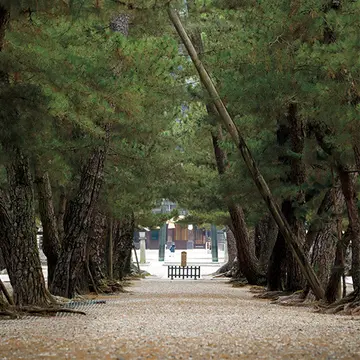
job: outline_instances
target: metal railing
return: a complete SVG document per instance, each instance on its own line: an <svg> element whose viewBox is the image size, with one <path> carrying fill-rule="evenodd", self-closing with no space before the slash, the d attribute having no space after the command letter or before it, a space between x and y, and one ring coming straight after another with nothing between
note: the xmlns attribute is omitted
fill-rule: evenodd
<svg viewBox="0 0 360 360"><path fill-rule="evenodd" d="M200 266L168 266L168 278L174 279L175 278L180 278L185 279L192 278L196 279L200 278Z"/></svg>

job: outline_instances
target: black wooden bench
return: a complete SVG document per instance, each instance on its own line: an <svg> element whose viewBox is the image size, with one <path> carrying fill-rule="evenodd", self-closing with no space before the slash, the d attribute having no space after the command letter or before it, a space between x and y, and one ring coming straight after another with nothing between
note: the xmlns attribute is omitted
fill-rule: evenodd
<svg viewBox="0 0 360 360"><path fill-rule="evenodd" d="M192 278L196 279L200 278L200 266L168 266L168 278L174 279L175 278L180 278L185 279Z"/></svg>

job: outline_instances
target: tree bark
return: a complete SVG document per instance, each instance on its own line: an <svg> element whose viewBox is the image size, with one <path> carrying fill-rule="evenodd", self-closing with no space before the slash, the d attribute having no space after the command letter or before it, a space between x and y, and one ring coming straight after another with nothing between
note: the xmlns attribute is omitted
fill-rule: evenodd
<svg viewBox="0 0 360 360"><path fill-rule="evenodd" d="M327 302L332 303L336 301L339 297L339 287L341 283L341 280L344 275L345 271L345 262L346 252L350 242L351 229L349 226L344 236L339 239L336 245L335 260L334 260L326 290L326 298Z"/></svg>
<svg viewBox="0 0 360 360"><path fill-rule="evenodd" d="M105 252L107 239L107 235L108 229L106 216L98 210L94 211L92 221L93 225L91 228L88 241L88 260L89 270L94 281L96 287L101 286L102 282L106 277L105 275L106 267L106 261Z"/></svg>
<svg viewBox="0 0 360 360"><path fill-rule="evenodd" d="M169 17L183 42L198 72L202 82L206 88L216 107L220 116L219 117L231 136L234 142L242 156L247 167L258 189L276 222L286 241L311 287L318 298L324 298L324 291L319 282L304 253L301 245L288 224L279 207L276 203L266 182L261 174L251 153L234 122L230 116L219 95L209 75L200 60L176 12L169 5L168 10Z"/></svg>
<svg viewBox="0 0 360 360"><path fill-rule="evenodd" d="M327 136L333 135L333 131L328 126L322 122L312 122L310 130L314 132L318 143L325 152L334 157L336 163L342 190L345 200L349 222L349 235L351 239L352 251L352 271L354 290L360 295L360 231L359 214L357 206L357 195L355 181L356 177L352 176L351 166L346 166L342 161L340 153L333 143L327 140ZM359 152L357 146L353 146L356 166L360 164Z"/></svg>
<svg viewBox="0 0 360 360"><path fill-rule="evenodd" d="M1 251L1 247L0 250L0 271L4 270L6 267L5 262L3 258L2 252Z"/></svg>
<svg viewBox="0 0 360 360"><path fill-rule="evenodd" d="M271 215L267 214L258 222L255 228L255 237L257 252L256 250L256 255L259 259L259 265L262 272L266 274L268 269L269 261L275 245L278 234L278 228L274 220Z"/></svg>
<svg viewBox="0 0 360 360"><path fill-rule="evenodd" d="M236 240L234 235L231 229L227 225L226 230L226 235L228 251L228 262L231 264L235 261L237 254Z"/></svg>
<svg viewBox="0 0 360 360"><path fill-rule="evenodd" d="M259 266L258 261L255 255L255 246L254 242L250 239L245 221L244 213L242 209L239 205L229 205L229 211L232 222L235 239L237 240L237 259L240 272L243 274L249 283L249 284L258 285L264 284L265 280L265 276L260 270Z"/></svg>
<svg viewBox="0 0 360 360"><path fill-rule="evenodd" d="M87 274L86 264L87 258L87 241L91 224L91 220L94 207L97 201L102 183L106 151L106 147L100 147L95 149L86 163L83 167L79 187L75 198L69 201L66 211L64 222L64 229L65 233L59 260L56 266L54 277L50 289L53 294L70 298L74 297L77 292L82 292L87 291L86 286L87 282L84 278L84 274Z"/></svg>
<svg viewBox="0 0 360 360"><path fill-rule="evenodd" d="M49 301L41 266L39 252L37 244L35 218L33 186L33 180L30 171L28 158L17 148L10 146L4 146L8 157L6 167L8 183L8 195L5 202L5 194L0 201L0 232L2 235L1 247L12 287L14 302L16 306L37 305L47 305Z"/></svg>
<svg viewBox="0 0 360 360"><path fill-rule="evenodd" d="M67 200L64 187L62 185L60 188L60 195L59 199L57 217L58 235L60 243L61 243L64 237L64 219L66 210Z"/></svg>
<svg viewBox="0 0 360 360"><path fill-rule="evenodd" d="M4 5L0 4L0 53L3 49L6 30L10 17L10 13L9 11ZM0 85L4 85L7 86L8 84L8 74L1 70L0 71Z"/></svg>
<svg viewBox="0 0 360 360"><path fill-rule="evenodd" d="M35 182L37 190L40 216L43 229L43 238L42 249L47 258L48 276L48 287L50 287L54 275L55 269L59 256L61 248L58 232L57 222L53 202L52 190L48 173L40 170L39 166L36 166Z"/></svg>
<svg viewBox="0 0 360 360"><path fill-rule="evenodd" d="M4 41L6 29L9 21L10 16L10 12L9 11L5 6L0 4L0 51L2 51L4 45Z"/></svg>
<svg viewBox="0 0 360 360"><path fill-rule="evenodd" d="M133 238L134 234L135 224L134 213L124 217L121 221L117 221L114 227L113 246L113 254L114 258L113 263L113 275L115 279L122 280L125 276L130 275L131 271L131 254L133 247Z"/></svg>
<svg viewBox="0 0 360 360"><path fill-rule="evenodd" d="M269 291L283 291L284 289L286 273L285 269L286 249L286 243L283 234L280 232L278 232L277 238L270 257L267 276L267 287ZM282 202L282 213L286 214L291 212L291 204L288 200Z"/></svg>
<svg viewBox="0 0 360 360"><path fill-rule="evenodd" d="M108 232L107 251L107 273L109 278L113 280L113 257L114 259L113 252L113 217L109 215L108 224Z"/></svg>
<svg viewBox="0 0 360 360"><path fill-rule="evenodd" d="M325 193L323 200L317 212L317 219L312 223L306 236L305 249L306 253L308 253L312 265L320 281L324 288L328 286L328 284L332 270L332 265L334 261L337 245L342 240L338 238L341 236L341 228L339 235L338 223L339 217L343 212L345 205L344 197L340 186L334 186ZM339 287L340 277L337 288Z"/></svg>
<svg viewBox="0 0 360 360"><path fill-rule="evenodd" d="M283 200L282 209L283 214L300 244L304 244L305 238L305 219L300 216L295 211L305 203L305 194L299 187L305 182L306 174L305 164L302 158L304 150L305 137L304 134L304 125L302 119L298 116L296 103L289 103L285 124L280 124L277 133L277 143L285 149L285 145L290 141L290 149L293 154L291 156L283 155L279 158L283 163L290 166L290 173L283 179L284 183L299 188L295 196L289 197ZM282 290L284 284L287 291L295 291L301 289L304 285L304 279L302 275L301 270L292 253L286 244L282 234L278 234L277 241L280 243L274 247L273 251L280 251L279 255L274 254L271 258L270 271L268 275L268 287L272 290ZM278 279L277 276L284 276L282 280ZM273 262L279 260L279 265ZM286 251L281 250L285 245ZM286 269L282 272L284 265Z"/></svg>
<svg viewBox="0 0 360 360"><path fill-rule="evenodd" d="M9 189L7 194L0 194L0 247L2 251L13 290L13 296L15 305L19 306L34 305L43 305L48 304L50 300L45 285L36 238L36 232L34 202L32 178L29 166L28 158L24 155L20 149L13 145L8 143L8 139L2 139L2 145L8 157L6 161L6 168L8 184ZM0 3L0 51L3 51L5 33L10 17L10 11ZM0 70L0 86L9 86L8 75Z"/></svg>
<svg viewBox="0 0 360 360"><path fill-rule="evenodd" d="M290 149L294 155L289 157L290 168L289 181L291 185L295 185L298 189L297 194L291 199L291 209L290 213L284 215L287 219L293 231L301 245L304 245L306 233L305 230L305 217L297 213L297 208L300 209L305 203L305 194L301 187L306 180L306 167L303 159L305 143L305 125L303 119L299 116L298 111L297 103L290 103L288 107L288 112L286 118L289 129L290 145ZM304 288L306 281L290 249L287 246L287 256L286 260L287 266L287 290L294 291Z"/></svg>
<svg viewBox="0 0 360 360"><path fill-rule="evenodd" d="M232 231L229 226L226 226L226 237L228 253L228 261L218 269L215 273L216 274L223 274L228 272L232 270L232 272L236 274L238 271L237 267L234 272L233 270L236 257L237 251L236 244L236 240L234 235Z"/></svg>
<svg viewBox="0 0 360 360"><path fill-rule="evenodd" d="M351 242L352 248L352 274L354 290L359 293L360 291L360 223L359 214L357 206L358 199L357 198L357 193L355 183L348 169L342 166L339 166L339 175L342 189L345 199L349 221Z"/></svg>

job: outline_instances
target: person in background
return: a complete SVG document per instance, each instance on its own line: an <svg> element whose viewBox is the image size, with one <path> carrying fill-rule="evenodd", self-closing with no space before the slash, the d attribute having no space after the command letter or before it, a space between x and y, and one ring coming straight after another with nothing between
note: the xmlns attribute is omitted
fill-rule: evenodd
<svg viewBox="0 0 360 360"><path fill-rule="evenodd" d="M173 244L171 245L169 251L170 249L170 256L174 256L176 245L175 247L175 243L171 243Z"/></svg>

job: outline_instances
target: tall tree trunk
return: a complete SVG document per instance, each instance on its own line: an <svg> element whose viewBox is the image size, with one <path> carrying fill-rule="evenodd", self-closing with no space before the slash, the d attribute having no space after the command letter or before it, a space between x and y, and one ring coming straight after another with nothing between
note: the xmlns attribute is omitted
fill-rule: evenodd
<svg viewBox="0 0 360 360"><path fill-rule="evenodd" d="M342 189L345 199L347 210L349 222L351 236L352 254L352 274L354 289L357 293L360 293L360 229L359 214L357 206L358 199L357 198L357 193L355 183L348 169L342 166L339 166L339 175Z"/></svg>
<svg viewBox="0 0 360 360"><path fill-rule="evenodd" d="M270 259L278 234L278 228L275 221L270 214L267 214L258 222L255 228L255 237L257 252L256 250L256 255L259 259L259 265L262 271L266 274L267 272Z"/></svg>
<svg viewBox="0 0 360 360"><path fill-rule="evenodd" d="M42 271L36 236L36 231L32 177L30 171L28 158L24 155L20 149L5 142L1 143L6 152L8 157L6 167L9 191L7 197L4 193L0 198L0 230L1 236L0 247L2 251L13 290L14 303L19 306L32 305L44 305L49 303L48 293L45 286L45 282ZM0 51L3 51L5 32L9 21L10 15L8 10L4 5L0 4ZM9 86L8 75L0 70L0 87L4 87ZM5 119L0 119L1 123Z"/></svg>
<svg viewBox="0 0 360 360"><path fill-rule="evenodd" d="M38 165L36 168L35 182L37 190L40 216L43 229L43 236L42 249L47 258L48 276L48 287L50 287L54 275L55 269L59 256L61 248L58 233L57 221L54 209L52 191L51 185L48 173L40 170Z"/></svg>
<svg viewBox="0 0 360 360"><path fill-rule="evenodd" d="M318 143L325 152L334 157L337 165L337 171L339 175L342 191L344 195L349 222L349 235L351 239L352 251L352 271L354 288L360 297L360 230L359 215L357 205L357 197L355 177L352 174L352 166L346 166L342 161L341 155L338 149L332 142L328 141L327 137L333 135L333 131L327 125L322 122L312 122L310 130L314 132L314 133ZM360 159L358 147L353 145L356 166L360 166Z"/></svg>
<svg viewBox="0 0 360 360"><path fill-rule="evenodd" d="M83 275L87 273L86 269L87 253L87 241L91 224L92 212L97 201L102 183L106 151L105 147L98 147L91 155L84 167L83 166L79 187L75 198L69 201L66 211L64 222L64 229L65 233L59 260L56 267L53 281L50 289L53 294L65 297L71 298L78 292L82 292L87 291L86 286L86 282Z"/></svg>
<svg viewBox="0 0 360 360"><path fill-rule="evenodd" d="M114 269L113 262L114 258L113 253L113 243L114 245L113 238L114 233L113 228L113 217L110 215L108 219L107 246L106 245L107 261L107 274L110 279L113 279L113 267Z"/></svg>
<svg viewBox="0 0 360 360"><path fill-rule="evenodd" d="M264 284L265 280L265 275L261 273L259 266L258 261L255 255L255 246L254 242L250 239L245 221L244 213L241 207L237 205L229 205L229 211L232 222L235 239L237 240L237 256L238 264L240 272L244 275L248 282L251 284L257 285Z"/></svg>
<svg viewBox="0 0 360 360"><path fill-rule="evenodd" d="M47 305L49 301L42 270L36 236L36 231L33 186L33 181L30 171L28 158L17 148L5 146L8 158L6 167L8 183L8 194L7 199L4 199L5 195L2 196L0 208L0 232L2 235L1 247L12 287L13 293L14 303L19 306L32 305Z"/></svg>
<svg viewBox="0 0 360 360"><path fill-rule="evenodd" d="M57 217L58 235L60 243L61 243L64 237L64 219L66 210L67 200L64 187L60 185L60 193L58 206Z"/></svg>
<svg viewBox="0 0 360 360"><path fill-rule="evenodd" d="M94 212L92 221L93 225L90 231L88 242L88 264L90 273L94 281L96 287L100 287L102 282L105 278L106 268L106 260L105 253L107 238L107 231L108 229L106 216L98 210L94 211Z"/></svg>
<svg viewBox="0 0 360 360"><path fill-rule="evenodd" d="M3 258L3 256L1 250L1 246L0 249L0 271L4 270L6 267L5 262Z"/></svg>
<svg viewBox="0 0 360 360"><path fill-rule="evenodd" d="M305 165L302 157L304 149L304 142L305 142L303 121L297 116L297 103L290 103L288 107L288 112L285 125L281 124L278 129L277 136L278 144L284 147L290 140L290 146L293 156L281 156L280 160L290 166L290 172L284 182L294 186L300 187L304 183L306 176ZM268 275L268 287L272 290L281 290L283 283L287 291L295 291L301 289L304 284L304 279L301 273L301 270L296 261L289 248L286 245L286 251L281 250L285 246L285 242L282 234L279 234L277 240L279 243L274 247L273 251L280 251L279 255L274 254L271 258L270 271ZM282 206L283 215L291 227L293 233L296 234L298 241L303 245L305 240L305 220L298 217L296 213L296 207L301 206L305 201L305 195L302 190L298 190L297 194L284 200ZM282 281L276 277L280 275L287 277ZM285 262L286 272L282 271ZM279 264L273 263L279 260Z"/></svg>
<svg viewBox="0 0 360 360"><path fill-rule="evenodd" d="M334 260L329 279L326 289L326 298L327 302L331 303L335 302L338 298L339 292L339 287L341 283L341 280L344 275L345 271L345 264L346 252L350 242L351 230L349 226L345 234L338 241L336 247L335 260Z"/></svg>
<svg viewBox="0 0 360 360"><path fill-rule="evenodd" d="M133 247L133 238L134 234L135 224L134 213L124 217L121 221L117 221L114 227L113 246L113 254L114 258L113 263L113 274L115 279L122 280L126 276L130 274L131 270L131 255Z"/></svg>
<svg viewBox="0 0 360 360"><path fill-rule="evenodd" d="M299 242L303 245L305 242L306 231L305 233L305 218L296 213L296 207L301 207L305 202L305 195L304 191L300 189L300 186L303 185L306 179L306 167L303 158L305 142L305 127L304 122L298 114L297 103L290 103L288 108L287 123L289 127L290 145L291 151L296 155L290 157L290 171L289 180L291 184L299 188L296 196L291 201L291 213L287 215L289 223ZM290 249L287 246L287 290L292 291L302 289L305 285L305 279L302 274L301 270L294 257Z"/></svg>
<svg viewBox="0 0 360 360"><path fill-rule="evenodd" d="M336 251L337 245L340 241L339 236L341 236L341 228L340 230L340 235L338 226L339 217L343 213L345 205L344 197L340 186L334 186L325 193L323 200L317 212L317 219L312 223L306 236L305 246L305 250L308 254L312 265L321 283L324 288L328 286ZM338 283L338 288L340 284Z"/></svg>

